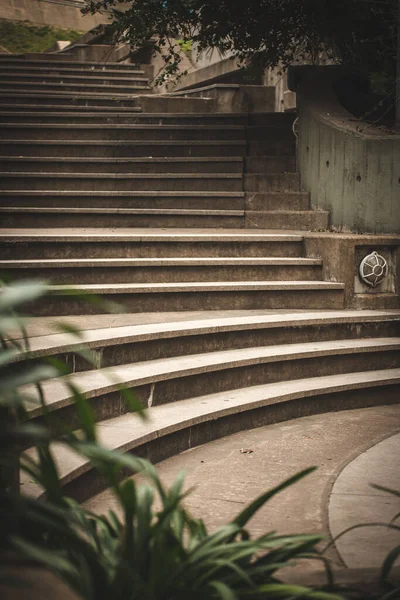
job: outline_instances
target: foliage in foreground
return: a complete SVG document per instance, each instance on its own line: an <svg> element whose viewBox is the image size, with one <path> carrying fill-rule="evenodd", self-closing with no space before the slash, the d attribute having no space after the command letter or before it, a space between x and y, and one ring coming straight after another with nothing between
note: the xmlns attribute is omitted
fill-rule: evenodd
<svg viewBox="0 0 400 600"><path fill-rule="evenodd" d="M308 62L319 59L321 53L331 59L358 67L370 73L384 74L394 89L396 66L396 43L398 0L247 0L243 2L222 0L122 0L122 10L120 0L86 0L86 13L109 12L116 39L130 43L135 50L154 39L166 63L166 76L177 73L181 59L175 40L190 41L200 52L215 47L222 53L237 56L239 60L251 60L262 67L286 66L304 58Z"/></svg>
<svg viewBox="0 0 400 600"><path fill-rule="evenodd" d="M59 427L56 433L46 424L51 416L47 413L41 385L43 381L65 372L57 362L14 366L19 354L29 352L29 343L24 320L14 312L24 302L37 300L45 291L45 285L33 282L6 285L0 295L0 412L0 447L2 484L0 490L0 552L11 551L53 571L84 599L143 600L195 600L284 599L341 600L342 596L332 593L334 587L328 562L316 548L322 536L310 535L280 536L273 531L253 540L245 527L256 511L277 494L315 469L307 469L260 496L236 516L232 522L210 534L200 519L193 518L184 508L183 474L168 489L162 484L153 465L146 460L106 449L98 442L94 415L82 395L71 385L80 428L78 433ZM55 445L66 447L84 458L105 480L115 497L119 510L102 515L95 515L64 495L54 454ZM279 570L300 559L323 560L327 574L327 586L320 590L311 590L301 586L283 584L279 578ZM35 499L13 488L11 475L16 469L40 484L45 491L46 499ZM33 401L27 385L37 389L43 410L44 426L28 422L27 409ZM122 481L121 474L141 472L149 482L139 486L132 478ZM16 465L15 459L21 447L31 449L22 453ZM135 408L135 401L127 396L131 408ZM74 333L73 328L63 326L68 333ZM17 340L12 332L21 331ZM160 508L154 505L157 496Z"/></svg>
<svg viewBox="0 0 400 600"><path fill-rule="evenodd" d="M53 46L56 41L74 41L82 35L80 32L68 29L57 28L47 25L42 26L33 24L29 22L22 22L0 19L0 44L11 53L43 52Z"/></svg>

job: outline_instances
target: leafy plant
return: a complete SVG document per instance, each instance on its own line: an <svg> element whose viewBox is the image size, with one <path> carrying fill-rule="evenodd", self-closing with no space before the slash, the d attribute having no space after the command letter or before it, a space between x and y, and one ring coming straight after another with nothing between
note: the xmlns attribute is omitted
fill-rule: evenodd
<svg viewBox="0 0 400 600"><path fill-rule="evenodd" d="M4 19L0 19L0 37L2 46L12 53L37 52L42 52L54 45L56 41L60 40L67 41L74 41L80 37L83 33L73 30L53 27L48 25L34 25L27 21L11 21Z"/></svg>
<svg viewBox="0 0 400 600"><path fill-rule="evenodd" d="M240 62L251 60L266 67L286 66L300 60L316 63L322 55L336 62L350 64L370 72L386 73L391 82L391 92L394 92L396 65L396 28L398 9L398 0L248 0L241 2L206 0L126 0L122 2L123 10L118 9L121 3L117 0L87 0L84 11L89 13L104 12L109 14L115 39L130 43L133 49L139 49L150 41L154 41L155 52L160 52L170 72L178 72L181 59L176 40L191 40L201 52L215 47L223 54L237 57Z"/></svg>
<svg viewBox="0 0 400 600"><path fill-rule="evenodd" d="M46 499L33 498L18 491L5 476L0 491L0 525L2 533L1 550L11 551L53 571L84 599L91 600L104 598L116 600L188 600L227 600L268 598L328 600L340 600L341 596L322 590L313 590L283 583L278 578L279 570L299 559L321 559L326 566L328 578L327 589L333 584L329 564L316 548L322 536L314 535L280 536L273 531L253 540L245 527L257 510L277 494L315 469L311 468L295 475L253 501L230 523L210 533L200 519L193 518L184 507L184 478L182 473L168 489L162 484L153 465L146 460L106 449L98 441L94 414L78 390L71 387L80 427L79 433L60 426L56 431L48 425L49 416L41 385L43 381L65 372L61 365L45 363L31 366L27 362L15 370L13 360L22 352L29 352L29 341L26 331L26 320L15 312L26 302L39 299L46 291L46 286L39 282L5 285L0 296L0 410L8 416L0 422L0 446L3 468L8 473L20 469L41 485ZM92 514L64 494L55 458L56 447L61 445L84 457L105 479L117 500L122 516L111 511L103 515ZM33 400L41 403L44 426L28 422L27 407ZM122 470L145 475L148 483L139 486L133 478L122 481ZM35 387L38 393L36 401L26 390L27 383ZM162 508L154 508L156 495ZM17 328L20 332L18 340L13 333Z"/></svg>

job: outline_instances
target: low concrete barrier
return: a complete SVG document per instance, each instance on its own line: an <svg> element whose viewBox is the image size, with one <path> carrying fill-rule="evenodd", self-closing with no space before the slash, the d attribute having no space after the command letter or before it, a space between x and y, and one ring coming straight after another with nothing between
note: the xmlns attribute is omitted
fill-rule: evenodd
<svg viewBox="0 0 400 600"><path fill-rule="evenodd" d="M334 91L334 83L345 73L341 67L293 67L289 75L289 88L297 93L298 123L297 159L303 188L311 193L311 204L314 209L328 210L331 214L331 225L335 230L344 231L379 233L391 233L400 232L400 136L357 119L340 105Z"/></svg>

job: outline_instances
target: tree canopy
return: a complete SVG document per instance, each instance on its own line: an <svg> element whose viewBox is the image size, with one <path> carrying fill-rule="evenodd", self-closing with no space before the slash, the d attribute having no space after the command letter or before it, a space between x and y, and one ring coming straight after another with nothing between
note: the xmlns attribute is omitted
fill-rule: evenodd
<svg viewBox="0 0 400 600"><path fill-rule="evenodd" d="M110 11L111 25L117 40L129 42L133 48L140 48L151 40L155 41L155 48L162 54L167 66L167 73L171 74L179 70L179 52L175 40L192 41L200 51L215 47L223 53L233 54L241 61L250 60L265 67L286 66L307 56L307 62L315 61L322 53L340 63L351 64L371 73L381 73L395 85L396 61L396 41L398 0L182 0L87 0L86 12Z"/></svg>

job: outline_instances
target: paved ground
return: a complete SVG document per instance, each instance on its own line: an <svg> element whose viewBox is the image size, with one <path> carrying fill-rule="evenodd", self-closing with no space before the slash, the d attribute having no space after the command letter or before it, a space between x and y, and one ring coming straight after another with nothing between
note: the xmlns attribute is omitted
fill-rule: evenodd
<svg viewBox="0 0 400 600"><path fill-rule="evenodd" d="M336 480L329 501L329 524L332 535L336 537L343 530L364 522L389 523L400 510L400 497L371 488L372 483L400 491L400 433L384 440L363 453L345 467ZM346 565L351 568L370 567L379 567L390 549L400 544L400 532L380 526L361 528L351 531L337 540L336 547Z"/></svg>
<svg viewBox="0 0 400 600"><path fill-rule="evenodd" d="M261 493L302 469L315 464L317 471L276 497L253 518L249 528L254 536L273 530L283 533L320 532L329 536L328 513L328 500L335 480L344 467L369 448L384 439L400 431L400 406L384 406L312 416L239 433L191 450L158 464L159 473L166 484L171 483L181 469L187 471L186 488L196 486L187 499L186 504L193 514L204 519L209 529L214 529L233 518L244 506ZM384 460L395 471L399 457L390 453L375 461L368 475L369 480L392 485L393 481L387 479L379 463ZM86 506L96 512L103 512L116 506L111 493L107 490L87 502ZM360 514L360 520L375 520L375 507L372 501L369 512ZM347 523L345 510L342 514L342 528L338 519L339 528L344 529ZM332 557L338 565L342 564L336 551ZM373 546L367 553L369 557L375 555ZM315 570L316 566L312 565L309 570ZM356 479L354 485L362 483Z"/></svg>

